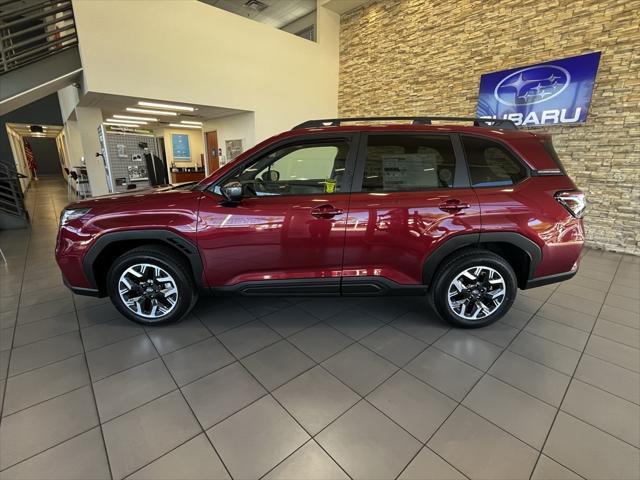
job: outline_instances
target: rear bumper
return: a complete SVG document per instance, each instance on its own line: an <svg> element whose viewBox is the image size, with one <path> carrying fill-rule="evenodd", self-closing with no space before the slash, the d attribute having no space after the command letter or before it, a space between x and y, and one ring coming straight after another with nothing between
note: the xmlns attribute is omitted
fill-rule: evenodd
<svg viewBox="0 0 640 480"><path fill-rule="evenodd" d="M546 285L565 281L570 279L574 277L577 273L577 269L568 272L564 272L556 274L540 277L534 278L527 280L525 284L522 288L523 290L526 289L534 288Z"/></svg>

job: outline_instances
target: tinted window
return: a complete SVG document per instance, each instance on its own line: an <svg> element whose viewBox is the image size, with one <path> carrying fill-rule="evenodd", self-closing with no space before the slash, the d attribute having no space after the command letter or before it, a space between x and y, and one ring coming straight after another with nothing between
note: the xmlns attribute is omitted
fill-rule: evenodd
<svg viewBox="0 0 640 480"><path fill-rule="evenodd" d="M527 177L527 171L517 159L511 153L498 143L483 139L472 137L462 137L471 178L471 182L474 187L484 187L507 186L512 185Z"/></svg>
<svg viewBox="0 0 640 480"><path fill-rule="evenodd" d="M445 135L368 135L367 155L362 190L368 192L409 191L426 189L449 188L453 186L455 167L455 157L450 137Z"/></svg>
<svg viewBox="0 0 640 480"><path fill-rule="evenodd" d="M239 172L235 179L239 180L245 187L245 196L325 194L336 193L342 190L342 180L349 148L348 142L343 141L317 144L300 144L283 147L259 159Z"/></svg>

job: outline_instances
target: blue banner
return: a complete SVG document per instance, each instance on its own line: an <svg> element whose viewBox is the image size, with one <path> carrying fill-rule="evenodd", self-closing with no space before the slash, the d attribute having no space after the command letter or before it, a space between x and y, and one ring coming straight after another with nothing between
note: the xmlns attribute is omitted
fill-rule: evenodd
<svg viewBox="0 0 640 480"><path fill-rule="evenodd" d="M584 123L586 120L600 58L600 51L578 56L481 75L477 111L477 117L499 118L512 120L516 125L527 126Z"/></svg>

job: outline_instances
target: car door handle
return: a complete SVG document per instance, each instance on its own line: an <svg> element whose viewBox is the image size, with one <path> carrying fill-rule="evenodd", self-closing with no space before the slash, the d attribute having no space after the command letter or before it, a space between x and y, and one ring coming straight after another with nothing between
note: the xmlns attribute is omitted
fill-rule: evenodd
<svg viewBox="0 0 640 480"><path fill-rule="evenodd" d="M331 205L322 205L317 207L316 207L311 210L311 215L317 218L325 219L329 219L342 214L344 210L335 208Z"/></svg>
<svg viewBox="0 0 640 480"><path fill-rule="evenodd" d="M447 201L440 203L438 207L441 210L449 213L453 213L458 212L464 209L470 208L470 205L466 203L463 203L457 200L447 200Z"/></svg>

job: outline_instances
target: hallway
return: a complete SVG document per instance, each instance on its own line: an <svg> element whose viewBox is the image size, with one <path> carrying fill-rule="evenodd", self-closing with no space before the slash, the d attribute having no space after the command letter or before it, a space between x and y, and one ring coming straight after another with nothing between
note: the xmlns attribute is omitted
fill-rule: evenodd
<svg viewBox="0 0 640 480"><path fill-rule="evenodd" d="M43 178L31 187L25 199L32 219L32 229L0 232L0 244L9 264L0 267L0 478L20 478L370 478L488 478L533 479L572 478L638 478L640 437L640 258L587 249L578 275L570 282L519 292L514 309L497 324L478 330L451 329L430 312L420 298L267 298L201 299L190 318L175 326L143 328L122 318L106 299L75 296L63 285L53 254L60 210L68 203L66 186L61 179Z"/></svg>

